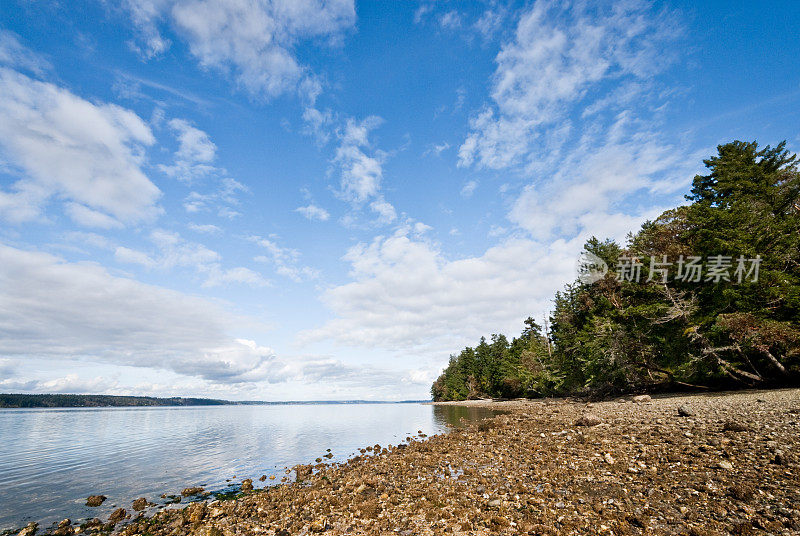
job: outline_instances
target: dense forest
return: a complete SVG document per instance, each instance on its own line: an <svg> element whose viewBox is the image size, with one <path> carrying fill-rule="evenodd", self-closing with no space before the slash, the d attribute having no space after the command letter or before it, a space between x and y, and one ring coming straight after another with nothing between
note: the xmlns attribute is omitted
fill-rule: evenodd
<svg viewBox="0 0 800 536"><path fill-rule="evenodd" d="M111 407L134 406L190 406L231 404L227 401L199 398L164 398L129 396L96 395L60 394L0 394L0 408L32 408L55 407Z"/></svg>
<svg viewBox="0 0 800 536"><path fill-rule="evenodd" d="M704 161L709 174L696 176L686 205L667 211L629 235L625 245L592 237L584 246L585 274L556 294L549 320L543 327L528 317L521 335L509 341L504 335L494 335L456 354L430 389L435 400L459 400L481 397L535 397L570 394L599 397L629 392L797 385L800 378L800 177L795 156L785 149L785 143L760 149L756 143L735 141L718 147L718 154Z"/></svg>

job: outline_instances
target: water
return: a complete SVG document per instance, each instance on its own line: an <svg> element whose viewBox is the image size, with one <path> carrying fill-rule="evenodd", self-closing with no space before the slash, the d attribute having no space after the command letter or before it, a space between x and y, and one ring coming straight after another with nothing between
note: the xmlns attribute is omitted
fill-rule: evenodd
<svg viewBox="0 0 800 536"><path fill-rule="evenodd" d="M103 519L117 506L130 510L131 500L142 496L159 503L161 494L179 494L184 487L201 485L210 490L220 490L251 477L258 488L260 474L275 475L278 483L286 468L301 463L311 463L331 448L334 462L343 461L367 445L396 445L419 430L429 435L445 432L449 425L457 425L460 418L477 419L492 413L478 408L413 404L305 405L108 408L0 409L0 530L19 527L32 520L46 526L65 517L75 520L96 517ZM98 493L109 497L101 507L89 508L84 505L87 496Z"/></svg>

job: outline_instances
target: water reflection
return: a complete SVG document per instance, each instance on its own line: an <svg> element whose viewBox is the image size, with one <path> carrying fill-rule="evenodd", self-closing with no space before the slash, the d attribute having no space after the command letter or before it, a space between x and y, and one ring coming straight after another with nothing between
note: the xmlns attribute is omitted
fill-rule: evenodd
<svg viewBox="0 0 800 536"><path fill-rule="evenodd" d="M73 520L106 516L116 507L129 508L132 500L142 496L159 503L161 493L173 494L188 486L201 485L211 490L221 490L246 478L256 479L262 474L276 476L276 483L284 474L284 468L313 461L331 448L335 461L344 461L363 446L397 444L420 431L428 435L445 432L450 426L459 426L460 418L477 419L493 414L484 408L406 404L353 404L345 405L307 405L35 409L0 409L0 530L23 525L35 520L44 526L69 516ZM85 498L93 494L105 494L109 499L99 508L85 507Z"/></svg>
<svg viewBox="0 0 800 536"><path fill-rule="evenodd" d="M470 422L478 421L485 418L489 418L504 412L483 407L467 406L441 405L433 406L434 418L439 426L457 427L462 427L465 421Z"/></svg>

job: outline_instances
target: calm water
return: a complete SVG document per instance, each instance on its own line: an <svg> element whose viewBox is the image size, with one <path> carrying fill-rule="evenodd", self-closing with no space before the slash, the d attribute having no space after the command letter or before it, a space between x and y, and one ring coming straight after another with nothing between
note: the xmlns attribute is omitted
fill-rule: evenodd
<svg viewBox="0 0 800 536"><path fill-rule="evenodd" d="M284 468L300 463L311 463L330 448L336 461L343 461L367 444L396 445L419 430L429 435L442 433L462 417L475 420L491 413L484 409L414 404L367 404L333 405L307 405L122 408L0 409L0 530L20 526L32 520L45 525L64 518L78 519L107 516L116 504L129 510L132 499L143 496L156 503L162 493L175 494L187 486L201 485L210 490L220 490L245 478L253 478L255 486L264 485L256 480L261 474L276 475L276 483L284 474ZM105 494L109 499L99 508L84 507L85 498L92 494Z"/></svg>

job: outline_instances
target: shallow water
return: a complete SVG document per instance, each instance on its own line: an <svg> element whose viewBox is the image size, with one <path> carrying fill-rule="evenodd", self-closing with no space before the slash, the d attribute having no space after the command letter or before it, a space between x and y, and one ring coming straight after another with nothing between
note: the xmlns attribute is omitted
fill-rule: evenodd
<svg viewBox="0 0 800 536"><path fill-rule="evenodd" d="M217 491L247 478L252 478L257 488L262 484L257 479L261 474L276 475L275 483L284 475L284 468L301 463L311 463L330 448L336 461L344 461L364 446L398 444L419 430L428 435L441 433L464 417L469 420L482 418L493 413L487 409L415 404L320 404L298 405L112 408L0 409L0 530L21 526L32 520L45 526L66 517L75 520L94 517L105 518L116 505L129 510L132 499L143 496L156 503L162 493L177 494L185 487L199 485ZM87 496L100 493L109 497L101 507L89 508L84 505Z"/></svg>

